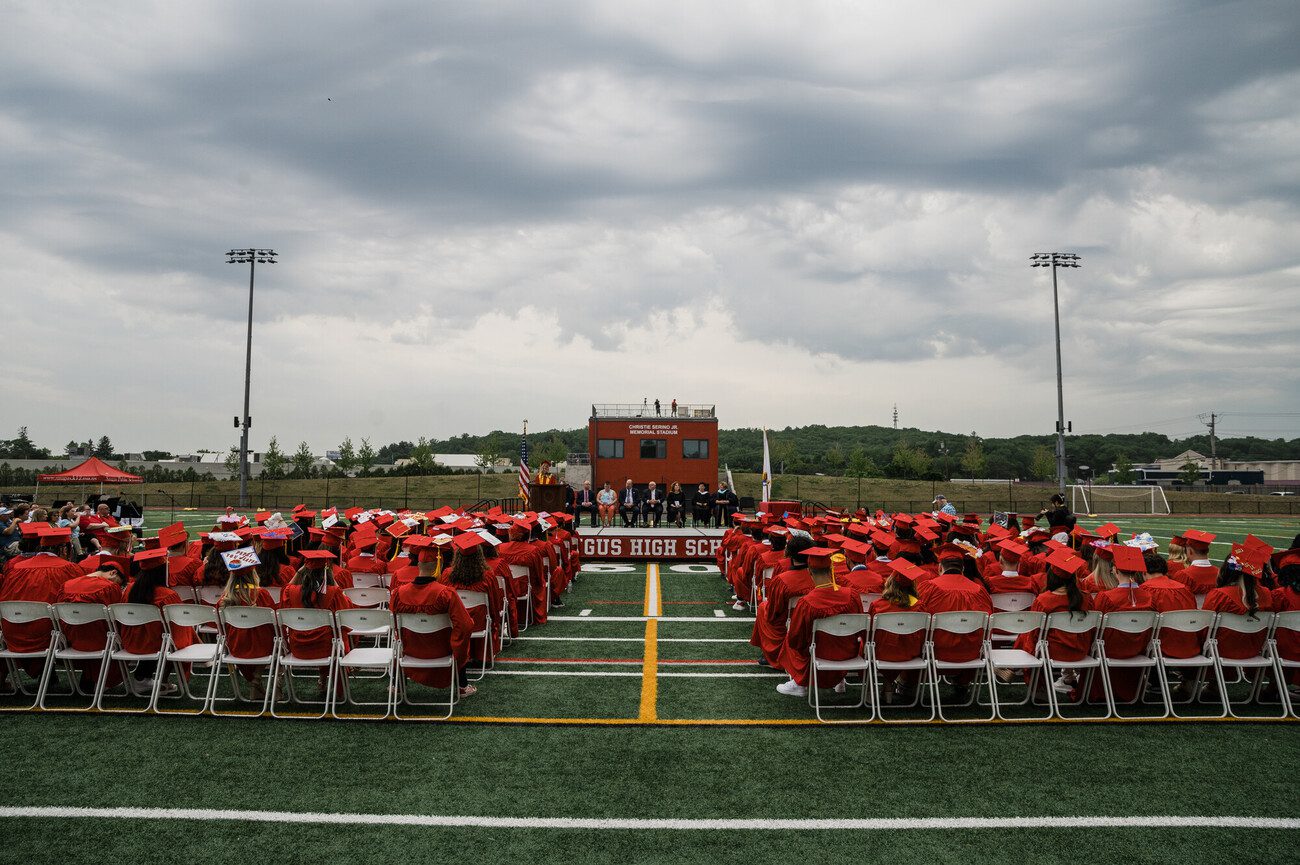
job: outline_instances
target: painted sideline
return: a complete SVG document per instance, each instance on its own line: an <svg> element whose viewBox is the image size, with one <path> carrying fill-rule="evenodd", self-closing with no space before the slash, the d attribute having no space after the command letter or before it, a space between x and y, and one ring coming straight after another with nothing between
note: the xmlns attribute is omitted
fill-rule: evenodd
<svg viewBox="0 0 1300 865"><path fill-rule="evenodd" d="M733 818L728 819L523 817L448 815L329 813L246 810L120 807L98 808L50 806L0 807L0 818L115 819L270 822L275 823L505 828L509 829L722 831L731 830L845 830L868 831L919 830L1118 828L1220 828L1290 830L1300 829L1300 819L1290 818L1223 816L1104 816L1014 817L766 819Z"/></svg>

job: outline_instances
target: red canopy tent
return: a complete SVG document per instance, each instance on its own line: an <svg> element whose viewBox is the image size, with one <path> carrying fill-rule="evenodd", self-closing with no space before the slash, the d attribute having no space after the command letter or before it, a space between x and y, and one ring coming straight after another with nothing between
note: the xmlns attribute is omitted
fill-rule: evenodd
<svg viewBox="0 0 1300 865"><path fill-rule="evenodd" d="M37 486L41 483L72 484L99 483L101 488L105 482L121 484L137 484L145 482L142 477L119 470L92 456L79 465L62 472L42 474L37 476Z"/></svg>

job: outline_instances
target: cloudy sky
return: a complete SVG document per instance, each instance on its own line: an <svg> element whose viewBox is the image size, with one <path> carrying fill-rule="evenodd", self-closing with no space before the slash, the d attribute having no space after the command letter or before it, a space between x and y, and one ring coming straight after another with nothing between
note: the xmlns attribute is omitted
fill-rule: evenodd
<svg viewBox="0 0 1300 865"><path fill-rule="evenodd" d="M229 247L274 247L281 263L258 270L253 381L253 446L304 439L321 451L348 435L380 442L501 429L582 426L592 402L639 402L644 397L716 404L724 427L888 422L895 401L904 425L992 435L1051 432L1056 417L1050 276L1027 266L1030 253L1057 250L1082 254L1084 267L1061 274L1067 413L1078 431L1195 432L1199 411L1239 412L1226 432L1300 436L1300 419L1263 416L1300 407L1300 18L1295 3L1152 3L570 2L469 3L33 2L7 4L0 41L0 263L5 361L0 393L5 429L26 423L42 445L107 434L119 448L226 449L241 401L248 268L224 262Z"/></svg>

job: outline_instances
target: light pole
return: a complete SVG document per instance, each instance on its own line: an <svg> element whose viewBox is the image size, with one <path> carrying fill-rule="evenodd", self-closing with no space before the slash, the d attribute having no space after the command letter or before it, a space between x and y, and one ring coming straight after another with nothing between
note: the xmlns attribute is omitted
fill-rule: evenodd
<svg viewBox="0 0 1300 865"><path fill-rule="evenodd" d="M1066 425L1064 420L1062 368L1057 267L1076 268L1080 267L1080 257L1073 253L1039 253L1031 256L1031 267L1052 267L1055 332L1055 343L1058 399L1058 410L1056 456L1056 467L1058 491L1064 495L1066 484L1065 444Z"/></svg>
<svg viewBox="0 0 1300 865"><path fill-rule="evenodd" d="M235 428L241 428L240 451L240 476L239 507L248 507L249 503L247 486L249 473L248 450L248 431L251 424L250 410L251 354L253 315L254 277L256 263L275 264L277 252L269 249L247 248L230 250L227 254L229 263L234 264L249 263L250 269L246 353L246 363L242 423L240 418L235 418Z"/></svg>

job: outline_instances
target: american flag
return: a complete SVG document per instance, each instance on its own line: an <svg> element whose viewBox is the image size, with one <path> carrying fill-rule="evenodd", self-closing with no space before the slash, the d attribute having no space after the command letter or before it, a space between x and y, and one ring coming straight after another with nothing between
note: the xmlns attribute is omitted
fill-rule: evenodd
<svg viewBox="0 0 1300 865"><path fill-rule="evenodd" d="M521 439L518 485L519 496L522 500L524 505L528 506L529 496L528 489L531 482L531 475L528 463L528 448L526 432Z"/></svg>

